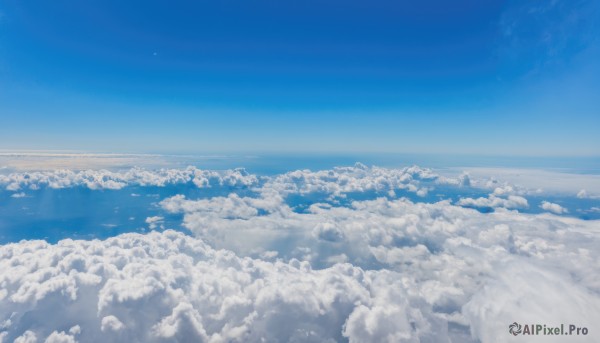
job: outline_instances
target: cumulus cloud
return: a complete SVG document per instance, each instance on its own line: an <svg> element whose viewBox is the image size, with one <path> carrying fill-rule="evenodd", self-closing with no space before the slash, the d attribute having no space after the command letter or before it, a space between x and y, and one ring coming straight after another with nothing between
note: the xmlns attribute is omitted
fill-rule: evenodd
<svg viewBox="0 0 600 343"><path fill-rule="evenodd" d="M159 227L163 228L165 227L161 225L164 221L164 217L158 216L152 216L146 218L145 221L148 225L149 228L153 230Z"/></svg>
<svg viewBox="0 0 600 343"><path fill-rule="evenodd" d="M337 167L330 170L311 171L307 170L297 170L274 176L259 176L249 173L243 168L222 171L202 170L191 166L184 169L170 169L148 170L138 167L123 171L100 170L87 170L75 171L66 169L0 174L0 187L15 192L26 189L36 190L45 187L57 189L75 187L85 187L93 190L104 189L118 190L128 186L160 186L191 183L199 188L222 187L260 187L263 191L272 190L284 197L291 194L305 195L310 194L322 194L332 197L343 197L352 192L389 192L393 194L394 190L402 190L423 197L437 185L469 186L471 182L466 173L455 178L439 176L430 169L414 166L397 169L370 167L358 163L351 167ZM139 194L131 193L134 197Z"/></svg>
<svg viewBox="0 0 600 343"><path fill-rule="evenodd" d="M543 320L552 323L565 320L591 326L600 319L599 300L600 280L597 271L597 225L571 218L547 217L531 222L537 217L510 212L485 214L453 206L446 202L427 205L381 199L354 205L354 210L364 216L369 211L377 213L384 222L372 222L375 231L363 230L372 260L359 252L345 257L348 262L315 269L310 262L292 258L269 261L258 258L243 257L226 250L215 250L202 240L172 231L122 235L102 241L82 241L64 240L54 245L41 241L23 241L0 247L0 319L4 323L1 332L7 341L33 339L58 342L93 341L99 337L116 342L143 341L259 342L266 341L364 342L369 341L446 341L450 340L494 342L507 340L506 327L516 316L525 321ZM354 234L349 226L328 224L309 230L310 237L325 232L326 244L338 244ZM365 243L356 241L348 244L344 250L350 253ZM381 223L393 223L396 217L400 220L390 229ZM59 316L54 315L58 303L63 309Z"/></svg>
<svg viewBox="0 0 600 343"><path fill-rule="evenodd" d="M298 170L290 172L268 179L263 188L267 190L275 190L279 195L284 196L291 194L298 194L303 195L313 193L320 193L329 195L333 197L342 196L348 193L373 191L382 193L391 190L405 190L413 193L422 192L418 195L425 195L428 190L420 188L421 182L434 182L440 177L430 169L414 166L398 169L391 169L376 167L368 167L358 162L354 167L337 167L330 170L313 171L307 170ZM451 181L443 180L447 182L455 182Z"/></svg>
<svg viewBox="0 0 600 343"><path fill-rule="evenodd" d="M519 209L528 208L529 206L527 199L523 197L514 195L510 195L506 198L499 197L494 194L498 193L502 194L505 192L503 191L498 192L498 187L495 192L486 198L480 197L476 199L470 198L462 198L456 203L461 206L480 208L484 208L488 207L493 208Z"/></svg>
<svg viewBox="0 0 600 343"><path fill-rule="evenodd" d="M540 203L540 208L544 209L543 210L551 212L557 214L563 214L568 212L568 210L560 205L558 204L546 201L542 201L541 205Z"/></svg>
<svg viewBox="0 0 600 343"><path fill-rule="evenodd" d="M337 206L327 203L316 203L299 213L283 201L282 193L291 192L294 187L269 187L266 183L260 198L232 196L198 200L186 199L180 196L165 199L161 204L167 211L183 214L184 226L213 246L231 250L242 256L262 257L266 252L274 252L281 261L306 260L315 268L330 268L343 261L365 270L375 270L399 273L408 277L403 280L409 301L424 304L416 306L424 317L426 312L435 315L426 319L427 325L438 325L429 333L435 342L452 336L461 340L503 341L489 334L494 331L484 321L498 326L497 331L507 331L503 322L510 323L506 311L491 315L479 313L477 319L472 312L478 306L495 306L494 299L479 296L480 303L472 301L482 290L481 286L496 287L510 271L498 267L508 263L538 272L551 278L562 277L563 285L534 295L538 302L552 304L555 296L563 298L561 289L580 289L578 307L589 300L594 304L598 299L592 294L600 289L600 279L593 275L597 268L592 261L596 254L592 243L598 240L597 222L512 212L503 209L528 207L528 201L523 197L510 195L505 198L492 194L487 198L464 200L457 205L496 206L496 213L484 214L443 201L431 204L412 202L406 199L390 199L383 197L372 200L351 202L346 206ZM394 308L373 306L369 308L359 307L347 321L343 333L356 335L356 341L388 340L393 341L406 339L399 317L396 325L387 325L384 318L395 317ZM540 305L533 311L522 306L515 300L512 313L524 313L527 320L532 320L551 308ZM498 296L510 298L515 289L498 289ZM368 328L352 325L357 318L372 323ZM520 282L530 288L536 281L523 277ZM233 201L240 212L231 212L227 204ZM448 334L447 325L464 329ZM576 316L580 322L591 323L583 316ZM485 298L489 305L483 304ZM503 275L497 275L499 269Z"/></svg>
<svg viewBox="0 0 600 343"><path fill-rule="evenodd" d="M4 291L0 301L0 315L4 322L2 332L6 340L61 342L107 340L115 342L143 341L148 342L170 341L229 342L293 341L338 342L345 338L358 342L375 334L379 337L402 337L413 340L428 336L432 330L419 310L410 306L400 283L389 293L387 282L393 279L388 273L368 272L347 264L341 264L322 270L313 270L307 262L292 260L287 263L241 258L227 251L212 249L200 240L171 231L146 235L128 234L102 241L62 241L53 246L41 241L25 241L0 247L1 281ZM369 316L381 316L387 312L405 321L402 327L388 321L384 330L371 331ZM60 316L55 315L56 304L61 304Z"/></svg>
<svg viewBox="0 0 600 343"><path fill-rule="evenodd" d="M116 317L112 315L108 315L108 316L103 317L101 321L101 331L105 332L106 331L114 331L114 332L123 330L125 327L123 323Z"/></svg>
<svg viewBox="0 0 600 343"><path fill-rule="evenodd" d="M427 203L389 196L390 192L405 190L414 194L439 184L466 187L477 181L464 176L446 179L418 166L394 170L360 165L323 171L295 171L262 179L239 170L217 173L188 169L175 179L201 187L250 187L252 192L196 199L191 196L175 195L159 201L163 214L146 217L146 224L159 228L167 214L178 214L191 235L172 231L126 234L104 240L63 240L54 245L43 241L24 241L0 246L0 342L65 341L159 342L163 341L234 342L503 342L512 339L506 330L511 322L560 324L571 323L592 328L600 319L599 221L542 214L527 214L509 210L530 205L512 186L495 184L489 196ZM289 197L322 195L305 207L294 206ZM355 192L374 192L376 197L367 199L352 198ZM469 207L492 206L496 211L484 214ZM578 338L579 342L593 341L593 335ZM118 177L110 180L128 183L132 180ZM20 188L32 183L18 182Z"/></svg>
<svg viewBox="0 0 600 343"><path fill-rule="evenodd" d="M191 182L199 188L210 187L214 185L238 187L255 185L258 181L256 175L249 174L242 168L224 171L203 170L193 167L182 169L170 169L150 170L135 168L123 171L97 170L89 170L75 171L66 169L58 170L17 173L11 173L7 175L0 175L0 186L10 191L17 191L23 189L38 189L42 187L56 188L85 187L93 190L98 189L121 189L129 185L148 186L158 186L162 187L169 184L179 184Z"/></svg>
<svg viewBox="0 0 600 343"><path fill-rule="evenodd" d="M22 336L17 337L14 341L14 343L36 343L37 341L37 337L34 332L27 330L29 331L25 331Z"/></svg>
<svg viewBox="0 0 600 343"><path fill-rule="evenodd" d="M588 193L587 190L583 189L582 189L576 194L577 198L584 199L600 199L600 195L593 195Z"/></svg>
<svg viewBox="0 0 600 343"><path fill-rule="evenodd" d="M490 193L490 198L467 200L474 203L465 206L476 206L514 208L527 208L520 198L507 199L511 197L521 197L542 192L542 188L564 193L567 189L575 194L582 184L595 192L600 190L595 185L599 183L597 175L578 175L540 171L515 170L511 169L473 169L453 175L446 170L437 171L416 166L395 169L383 168L374 166L370 167L358 163L351 167L337 167L327 170L296 170L273 176L259 176L249 173L243 168L232 169L223 171L203 170L192 166L182 169L167 169L149 170L137 167L126 170L82 170L78 171L63 169L0 174L0 188L14 192L22 192L27 189L36 190L46 187L56 189L76 187L84 187L94 190L116 190L131 186L156 186L161 187L180 184L190 184L200 188L216 188L222 190L229 188L257 189L263 193L267 192L284 198L290 195L307 196L322 196L329 200L334 199L343 199L355 193L373 193L395 197L409 192L424 199L440 186L447 191L452 187L459 193L465 189L483 190ZM597 197L582 189L577 196L593 199ZM495 172L505 180L500 181L493 177ZM130 194L135 197L140 194L135 192Z"/></svg>

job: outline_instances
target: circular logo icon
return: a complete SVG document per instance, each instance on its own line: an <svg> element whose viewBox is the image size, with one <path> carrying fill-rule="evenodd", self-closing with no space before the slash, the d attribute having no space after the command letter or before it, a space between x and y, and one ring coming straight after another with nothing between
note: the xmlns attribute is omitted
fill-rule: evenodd
<svg viewBox="0 0 600 343"><path fill-rule="evenodd" d="M521 333L522 329L522 326L516 322L513 322L513 323L509 325L509 333L510 333L515 336L516 336Z"/></svg>

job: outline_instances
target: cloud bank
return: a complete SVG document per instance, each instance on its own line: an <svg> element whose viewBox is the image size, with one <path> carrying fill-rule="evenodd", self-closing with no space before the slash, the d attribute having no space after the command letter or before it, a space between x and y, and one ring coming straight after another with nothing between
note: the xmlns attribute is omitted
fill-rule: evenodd
<svg viewBox="0 0 600 343"><path fill-rule="evenodd" d="M177 215L191 235L170 230L140 234L125 234L104 240L63 240L54 245L41 241L24 241L0 246L0 342L90 342L95 341L132 342L510 342L515 339L507 332L510 323L574 324L590 328L589 336L574 337L579 343L598 340L594 324L600 322L600 252L600 223L596 220L583 220L549 213L529 214L517 211L530 205L515 186L492 183L489 196L422 202L396 196L402 191L423 199L438 186L469 187L479 181L465 174L452 178L440 176L427 169L413 167L396 170L358 166L322 171L302 170L264 178L238 170L215 172L189 168L181 170L110 172L60 172L68 177L58 179L43 173L20 179L11 176L4 185L17 184L19 189L40 185L81 185L103 187L113 182L158 185L179 182L195 187L245 187L253 192L195 199L181 194L161 199L158 205L165 214L146 216L148 228L160 230L168 216ZM468 207L493 206L496 211L486 214ZM560 205L544 201L540 206L551 212ZM539 342L554 342L563 337L537 337ZM373 198L360 198L366 191L377 195ZM308 203L289 199L312 199Z"/></svg>
<svg viewBox="0 0 600 343"><path fill-rule="evenodd" d="M435 171L431 169L414 166L395 169L395 168L368 167L358 163L351 167L337 167L327 170L296 170L273 176L260 176L248 173L244 168L229 169L220 171L200 169L192 166L181 169L148 169L137 167L122 170L94 169L81 170L61 169L38 171L0 173L0 188L10 191L17 192L29 189L35 190L46 187L56 189L79 187L85 187L93 190L110 189L115 190L130 186L164 186L191 183L200 188L223 186L240 187L256 187L265 184L285 195L293 193L304 194L323 192L335 196L353 192L393 190L405 190L423 197L436 188L448 186L463 187L487 190L495 197L522 196L547 192L575 195L579 198L600 199L600 175L572 174L535 170L511 169L468 168L466 172L457 172L453 169Z"/></svg>
<svg viewBox="0 0 600 343"><path fill-rule="evenodd" d="M171 169L149 170L141 168L133 168L124 171L94 170L73 171L68 169L19 173L11 173L7 175L0 174L0 186L10 191L16 191L27 188L36 190L42 187L47 187L55 189L77 187L86 187L93 190L102 189L118 190L128 186L156 186L163 187L169 184L182 184L191 183L200 188L213 185L228 186L248 186L258 183L257 175L251 175L241 168L223 171L201 170L194 167L189 167L184 169Z"/></svg>
<svg viewBox="0 0 600 343"><path fill-rule="evenodd" d="M146 235L128 234L102 241L63 241L53 246L40 241L29 241L5 246L0 249L2 269L0 305L4 341L94 341L151 342L172 341L227 342L296 341L333 342L347 340L354 342L371 341L378 338L391 341L431 337L444 327L432 328L424 316L430 315L410 306L404 288L391 272L368 272L346 263L322 270L313 270L308 263L295 260L288 262L271 262L239 257L228 251L212 249L200 240L171 231ZM59 316L55 314L57 304L63 306ZM390 288L388 282L396 282L399 287ZM373 327L371 321L386 320Z"/></svg>

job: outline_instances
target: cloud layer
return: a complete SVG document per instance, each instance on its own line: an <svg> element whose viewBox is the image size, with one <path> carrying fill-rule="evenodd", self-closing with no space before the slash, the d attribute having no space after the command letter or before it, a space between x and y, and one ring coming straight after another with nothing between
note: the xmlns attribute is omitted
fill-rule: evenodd
<svg viewBox="0 0 600 343"><path fill-rule="evenodd" d="M60 182L44 173L17 180L13 176L4 185L17 184L19 190L35 184L104 187L112 182L145 184L190 183L190 187L245 187L253 191L195 199L180 194L163 199L158 203L164 214L147 216L146 223L150 229L162 230L168 216L177 215L191 235L169 230L144 234L125 234L104 240L63 240L54 245L39 241L24 241L0 246L0 342L87 342L100 340L118 342L346 342L511 342L508 325L516 321L521 323L572 324L589 327L590 335L575 338L582 343L597 340L594 325L600 321L600 252L600 222L560 216L551 213L527 214L516 210L530 205L515 186L493 184L487 197L464 197L454 203L450 200L419 202L396 196L402 191L419 199L428 197L435 187L469 187L477 181L464 174L450 179L418 167L397 170L359 166L314 172L305 170L261 178L239 170L221 172L201 171L194 168L153 172L138 170L114 174L107 172L63 172L72 183ZM494 206L495 212L483 213L469 207ZM558 204L545 202L539 206L554 213ZM562 341L551 337L538 337L540 342ZM360 198L370 192L374 197Z"/></svg>
<svg viewBox="0 0 600 343"><path fill-rule="evenodd" d="M249 186L258 182L257 176L249 174L242 169L237 169L222 171L201 170L194 167L190 167L183 169L171 169L149 170L138 168L133 168L125 171L93 170L74 171L69 169L18 173L11 173L7 175L0 174L0 185L11 192L23 189L38 189L42 187L56 188L85 187L93 190L100 189L121 189L129 185L148 186L164 186L170 184L179 184L192 183L198 187L208 187L212 185L243 186Z"/></svg>
<svg viewBox="0 0 600 343"><path fill-rule="evenodd" d="M575 323L590 327L600 319L600 280L597 263L598 225L594 223L551 216L534 216L508 212L485 214L444 203L415 204L405 200L380 200L355 203L351 209L321 209L296 220L297 226L291 228L284 218L270 225L275 235L276 230L301 232L279 234L294 237L296 249L288 253L285 249L252 252L256 257L241 257L249 248L245 247L237 254L227 250L215 250L200 239L172 231L123 235L103 241L80 241L64 240L53 246L41 241L24 241L0 247L0 317L4 341L36 337L40 342L46 339L88 341L107 339L118 342L189 341L213 342L310 341L318 342L351 341L427 342L480 340L484 342L508 341L506 326L516 320L555 323ZM242 242L250 225L236 228ZM235 226L216 228L225 234Z"/></svg>
<svg viewBox="0 0 600 343"><path fill-rule="evenodd" d="M368 272L346 263L322 270L313 270L306 261L272 262L239 257L228 251L212 249L200 240L171 231L146 235L128 234L102 241L63 241L53 246L37 240L4 246L0 249L2 269L0 304L4 340L38 341L95 341L148 342L171 341L227 342L296 341L332 342L347 339L352 342L372 341L378 338L389 341L410 340L442 333L443 325L433 329L425 317L430 315L410 306L405 290L397 276L389 272ZM61 306L60 314L56 316L57 306ZM390 287L389 282L396 283L398 287Z"/></svg>

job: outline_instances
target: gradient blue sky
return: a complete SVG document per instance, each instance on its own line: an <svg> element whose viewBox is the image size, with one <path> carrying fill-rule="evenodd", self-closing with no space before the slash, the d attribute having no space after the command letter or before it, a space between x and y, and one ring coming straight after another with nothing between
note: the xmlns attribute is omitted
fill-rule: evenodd
<svg viewBox="0 0 600 343"><path fill-rule="evenodd" d="M0 149L50 149L125 152L362 152L461 153L520 155L600 155L600 1L307 1L201 1L29 1L7 0L0 3Z"/></svg>

